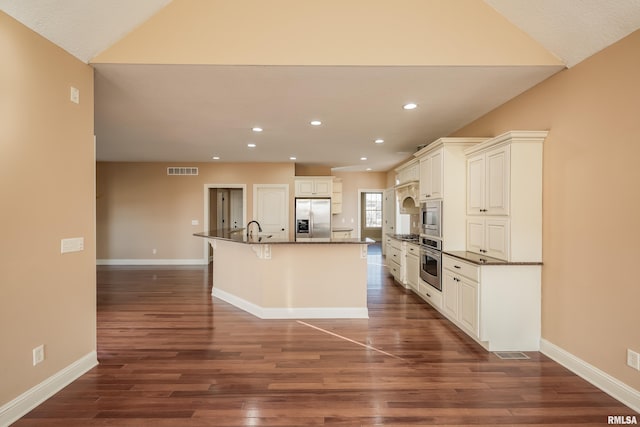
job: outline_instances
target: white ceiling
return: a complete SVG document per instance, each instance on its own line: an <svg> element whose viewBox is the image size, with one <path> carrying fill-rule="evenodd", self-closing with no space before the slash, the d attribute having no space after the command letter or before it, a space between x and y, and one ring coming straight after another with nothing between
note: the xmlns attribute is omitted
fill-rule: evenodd
<svg viewBox="0 0 640 427"><path fill-rule="evenodd" d="M416 147L448 134L557 72L561 67L271 67L257 66L182 66L97 64L95 86L96 130L99 160L140 161L211 161L212 155L219 155L222 161L287 161L293 154L299 163L328 165L345 170L385 170L407 157ZM571 67L640 27L640 0L484 0L491 6ZM86 63L150 17L171 0L0 0L1 9ZM412 111L403 111L400 105L409 101L420 103L420 107ZM324 126L315 129L307 124L314 117L324 121ZM264 133L256 134L249 129L256 124L265 127ZM374 145L373 138L385 138L385 144ZM249 141L258 144L255 149L247 149Z"/></svg>

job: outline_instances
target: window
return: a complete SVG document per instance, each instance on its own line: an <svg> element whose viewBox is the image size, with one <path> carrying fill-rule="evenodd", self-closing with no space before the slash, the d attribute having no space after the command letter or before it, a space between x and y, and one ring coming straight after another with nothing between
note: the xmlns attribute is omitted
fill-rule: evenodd
<svg viewBox="0 0 640 427"><path fill-rule="evenodd" d="M365 193L365 228L382 228L382 193Z"/></svg>

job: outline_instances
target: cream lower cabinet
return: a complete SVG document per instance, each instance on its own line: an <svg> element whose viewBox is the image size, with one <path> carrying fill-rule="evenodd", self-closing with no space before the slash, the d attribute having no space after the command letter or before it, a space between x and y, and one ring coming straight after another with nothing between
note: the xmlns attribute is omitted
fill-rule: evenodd
<svg viewBox="0 0 640 427"><path fill-rule="evenodd" d="M443 269L443 303L442 310L450 319L456 321L458 325L474 338L479 338L478 321L478 294L479 288L478 283L466 278L458 273L451 271L447 269Z"/></svg>
<svg viewBox="0 0 640 427"><path fill-rule="evenodd" d="M415 292L419 293L419 286L420 282L419 277L420 267L420 263L419 246L411 244L406 244L406 254L405 258L406 264L406 284Z"/></svg>
<svg viewBox="0 0 640 427"><path fill-rule="evenodd" d="M396 281L402 284L404 279L402 272L402 243L396 239L390 238L389 244L387 247L387 256L386 254L387 265L392 275Z"/></svg>
<svg viewBox="0 0 640 427"><path fill-rule="evenodd" d="M524 265L516 264L477 265L443 253L443 277L442 306L438 309L457 326L489 351L539 351L541 324L541 266L537 264Z"/></svg>

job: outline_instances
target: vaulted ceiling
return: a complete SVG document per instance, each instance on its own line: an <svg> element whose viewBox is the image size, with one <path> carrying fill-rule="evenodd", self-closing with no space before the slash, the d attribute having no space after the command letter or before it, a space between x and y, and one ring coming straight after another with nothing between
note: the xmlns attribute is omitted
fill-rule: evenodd
<svg viewBox="0 0 640 427"><path fill-rule="evenodd" d="M398 0L393 2L347 1L301 2L294 0L92 0L0 0L0 9L96 69L95 90L96 131L99 161L243 161L294 162L329 166L343 170L385 170L409 156L416 147L450 133L566 67L573 66L640 27L640 0ZM410 101L419 105L415 110L404 110L401 106ZM310 126L310 120L322 120L321 126ZM254 126L263 127L263 132L252 132Z"/></svg>

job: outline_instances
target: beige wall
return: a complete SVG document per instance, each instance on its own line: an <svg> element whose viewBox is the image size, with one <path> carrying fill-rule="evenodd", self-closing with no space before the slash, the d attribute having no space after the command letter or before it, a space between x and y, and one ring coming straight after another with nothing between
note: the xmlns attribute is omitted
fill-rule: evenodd
<svg viewBox="0 0 640 427"><path fill-rule="evenodd" d="M476 0L405 0L383 1L359 0L326 0L319 2L292 0L235 0L231 2L227 0L175 0L153 17L95 58L95 63L286 65L562 65L558 59L484 2Z"/></svg>
<svg viewBox="0 0 640 427"><path fill-rule="evenodd" d="M358 190L384 190L386 187L386 172L335 172L333 175L337 178L342 179L343 202L341 214L332 215L332 225L335 227L349 227L353 226L354 232L353 237L357 231L358 221Z"/></svg>
<svg viewBox="0 0 640 427"><path fill-rule="evenodd" d="M97 259L203 259L203 240L191 235L204 230L205 222L204 218L205 184L227 185L234 184L246 184L247 221L253 219L253 184L289 184L292 197L293 191L294 164L290 163L218 163L156 163L98 162L97 167ZM199 176L167 176L168 166L199 166ZM200 225L192 226L191 220L198 220ZM293 218L293 203L291 203L290 218Z"/></svg>
<svg viewBox="0 0 640 427"><path fill-rule="evenodd" d="M0 222L2 229L0 255L0 407L96 349L94 203L93 70L0 11L0 193L1 197ZM70 237L84 237L85 251L60 255L60 239ZM45 362L32 367L32 349L41 344L45 346ZM80 89L80 105L70 103L70 84Z"/></svg>
<svg viewBox="0 0 640 427"><path fill-rule="evenodd" d="M457 132L454 136L497 135L508 130L551 130L544 144L543 225L543 338L575 355L640 391L640 374L625 365L627 347L640 353L640 311L638 307L640 292L635 266L640 258L640 168L637 163L640 158L640 83L640 30L572 68L556 75Z"/></svg>
<svg viewBox="0 0 640 427"><path fill-rule="evenodd" d="M294 203L294 174L296 170L293 163L188 163L97 162L97 256L98 260L146 259L196 260L204 257L202 238L193 237L192 233L204 231L204 184L245 184L247 188L247 221L253 219L253 184L262 183L266 184L281 183L290 185L290 232L293 233ZM343 215L333 215L333 223L337 226L347 225L357 227L358 215L358 189L381 189L385 187L386 173L368 172L364 173L346 172L333 174L343 180ZM170 166L199 166L199 176L167 176L165 169ZM190 225L193 219L200 221L198 226Z"/></svg>

